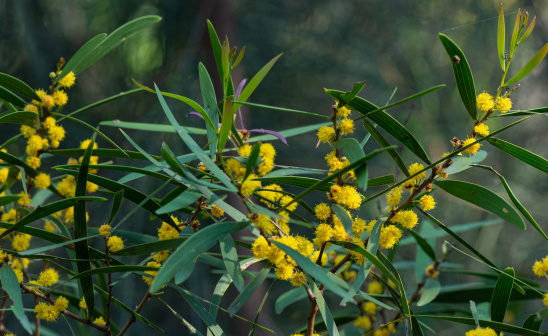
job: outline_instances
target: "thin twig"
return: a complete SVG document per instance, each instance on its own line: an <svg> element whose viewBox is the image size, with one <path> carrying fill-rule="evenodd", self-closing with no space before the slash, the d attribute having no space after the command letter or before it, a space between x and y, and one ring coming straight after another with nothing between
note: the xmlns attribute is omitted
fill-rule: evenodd
<svg viewBox="0 0 548 336"><path fill-rule="evenodd" d="M145 304L152 296L152 295L149 290L147 292L140 303L136 308L134 312L139 313L143 308ZM123 328L117 336L121 336L125 334L125 333L132 324L136 321L136 317L132 314L131 316L126 323Z"/></svg>

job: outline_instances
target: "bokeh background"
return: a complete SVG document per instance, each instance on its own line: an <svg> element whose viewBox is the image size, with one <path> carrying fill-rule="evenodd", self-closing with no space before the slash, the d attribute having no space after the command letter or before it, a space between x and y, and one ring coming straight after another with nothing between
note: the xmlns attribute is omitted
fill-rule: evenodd
<svg viewBox="0 0 548 336"><path fill-rule="evenodd" d="M0 71L19 77L36 89L49 86L48 76L61 56L68 60L88 39L99 33L110 32L127 21L143 15L155 14L163 17L162 21L128 40L78 77L77 84L69 93L68 112L117 93L135 88L132 78L150 87L154 81L162 90L180 94L201 102L198 78L198 62L203 62L214 79L218 76L208 38L206 18L213 22L220 37L227 35L233 45L246 48L245 59L234 75L236 81L250 77L278 53L285 54L248 101L309 111L329 115L333 101L324 92L324 88L350 90L354 82L366 80L367 85L360 95L378 105L384 105L396 88L393 102L438 84L448 84L445 88L414 102L401 105L388 111L410 129L432 158L438 157L450 148L449 140L454 136L464 138L473 126L457 92L449 60L437 36L440 31L449 36L464 50L473 71L477 90L494 93L500 80L500 68L496 50L496 32L498 0L429 1L425 0L267 1L248 0L136 1L0 0ZM501 267L514 267L519 275L532 277L531 266L534 260L545 256L548 250L546 243L532 227L523 232L508 223L501 222L462 234L465 239ZM488 156L484 163L492 166L506 177L512 189L544 230L548 230L545 191L548 181L544 174L488 146ZM148 93L139 93L88 111L79 116L91 125L107 120L168 123L155 96ZM514 73L534 55L548 39L548 6L544 0L504 0L508 31L519 8L538 18L535 31L519 49L512 65ZM316 149L316 136L312 133L288 139L289 146L277 143L277 164L323 168L323 158L328 150L324 145ZM277 283L258 321L281 335L287 335L304 324L309 304L290 306L281 317L274 312L275 298L291 288L288 284ZM544 157L548 157L547 119L543 116L537 116L500 136ZM521 88L511 96L517 109L548 106L547 68L545 60L531 75L521 82ZM449 226L491 219L496 217L437 191L438 206L432 213ZM309 117L262 109L244 109L245 127L278 130L320 122ZM189 151L174 134L147 133L128 130L128 134L150 153L159 154L163 140L180 155ZM202 297L209 298L221 272L199 263L186 286ZM187 334L180 322L154 299L142 313L171 334ZM122 282L113 294L131 307L139 302L147 287L138 280ZM484 184L508 199L498 178L483 170L468 169L454 178ZM414 245L400 247L397 257L407 288L414 288L416 281L412 265L416 252ZM505 319L520 326L527 316L541 308L540 300L512 303ZM159 224L143 212L137 212L123 229L154 234ZM202 330L204 326L180 296L171 295L164 299L183 317ZM64 125L69 134L61 148L74 148L91 135L89 131L67 121ZM219 319L230 335L248 334L249 325L220 312ZM450 265L488 273L488 268L456 252L449 257ZM398 172L387 155L370 164L370 177ZM181 124L202 127L201 120L186 115L191 109L181 103L169 102ZM484 282L482 278L442 272L441 284ZM443 335L459 335L467 328L425 321ZM253 319L266 287L240 312L243 317ZM133 149L117 129L102 127L102 131L124 148ZM378 216L381 203L371 202L359 212L364 219ZM149 193L158 186L155 181L142 179L129 185ZM90 206L91 226L100 226L106 215ZM2 142L19 132L13 125L1 125L0 132ZM130 335L155 334L153 330L138 322L130 331ZM64 321L44 326L63 334L71 333ZM493 131L509 122L509 118L495 118L488 123ZM115 310L115 322L124 324L128 314ZM231 289L221 305L226 308L237 293ZM407 165L416 160L404 149L402 154ZM10 147L10 152L23 155L24 145ZM367 134L359 126L355 137L360 141ZM122 175L104 171L100 175L116 179ZM319 194L308 198L313 205L324 196ZM378 145L371 140L365 149L374 150ZM124 202L123 211L128 211L135 205ZM436 239L436 249L440 252L443 239ZM86 329L76 329L78 334L86 334ZM100 138L98 145L108 147ZM443 306L432 306L442 312Z"/></svg>

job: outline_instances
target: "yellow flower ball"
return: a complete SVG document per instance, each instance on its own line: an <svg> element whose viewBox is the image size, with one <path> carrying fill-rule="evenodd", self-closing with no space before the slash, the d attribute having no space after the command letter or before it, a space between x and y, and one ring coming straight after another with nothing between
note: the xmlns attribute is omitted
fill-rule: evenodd
<svg viewBox="0 0 548 336"><path fill-rule="evenodd" d="M120 237L116 236L110 236L108 239L107 244L108 249L109 247L109 251L114 252L114 253L122 249L123 249L124 245L123 241Z"/></svg>

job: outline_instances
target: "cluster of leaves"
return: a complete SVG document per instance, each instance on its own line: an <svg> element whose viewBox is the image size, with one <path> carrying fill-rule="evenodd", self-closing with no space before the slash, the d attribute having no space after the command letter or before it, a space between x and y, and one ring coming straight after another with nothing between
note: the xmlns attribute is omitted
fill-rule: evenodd
<svg viewBox="0 0 548 336"><path fill-rule="evenodd" d="M198 68L203 104L186 97L135 83L140 88L116 95L66 114L52 110L52 103L15 77L0 73L0 99L7 112L0 114L0 123L21 124L23 133L5 141L0 148L4 150L31 131L43 137L48 128L65 120L80 123L110 144L113 149L97 148L95 138L82 142L81 148L55 149L44 145L19 157L2 150L0 164L6 168L1 187L0 204L2 211L0 238L10 239L13 248L0 250L0 279L5 295L2 300L27 332L39 334L40 320L53 321L60 315L110 335L123 335L136 320L160 331L164 330L139 313L152 297L158 300L193 334L201 334L201 327L196 327L160 298L164 292L179 293L206 325L208 335L225 335L217 320L219 310L250 323L250 336L258 329L273 332L256 323L274 282L259 305L253 322L236 314L268 277L289 281L295 288L276 299L276 311L281 314L287 306L302 300L310 302L310 314L299 332L314 335L321 331L330 335L369 333L384 335L399 331L421 336L429 318L477 327L469 335L505 332L523 335L538 335L546 310L530 316L521 328L502 322L510 300L544 298L537 283L517 276L512 268L502 269L457 234L494 223L490 221L448 227L427 212L436 206L432 194L437 188L481 208L524 230L526 226L523 216L544 238L548 237L510 189L504 177L488 165L480 165L488 153L479 150L483 141L548 174L548 160L494 136L537 114L548 113L548 108L511 110L510 95L520 87L509 88L529 74L546 56L548 44L509 80L505 80L516 49L531 33L536 19L527 26L529 15L518 12L512 33L509 53L505 52L505 23L501 4L499 16L498 50L503 76L494 96L484 93L477 95L470 66L462 50L446 35L438 35L451 61L461 99L473 122L466 139L452 138L453 150L434 162L410 131L385 111L443 88L441 84L381 108L358 96L366 83L356 83L351 91L325 90L336 101L331 116L247 102L281 55L268 62L250 81L234 85L231 73L243 59L245 48L239 51L220 41L212 25L207 23L223 92L218 100L209 73L202 63ZM99 125L118 128L137 151L124 150L99 130L74 116L124 96L146 91L155 94L170 124L163 125L107 120ZM109 35L101 34L88 41L66 64L60 62L52 78L51 93L66 76L76 76L130 36L160 20L151 15L131 21ZM319 141L333 148L326 158L329 170L276 165L274 161L276 152L270 140L287 144L287 138L318 130ZM240 110L243 105L324 119L321 123L280 131L245 128ZM452 270L484 278L487 285L466 287L442 284L436 279L451 251L458 251L494 271L485 273ZM123 129L176 133L191 153L177 156L165 142L158 157L146 152ZM224 271L210 299L203 299L182 285L191 275L197 262L207 264ZM446 178L471 167L495 173L504 186L512 204L484 186ZM419 247L415 264L418 285L412 293L399 275L402 268L393 262L398 247L412 242ZM28 157L46 159L66 156L80 157L55 168L59 182L38 190L40 172L28 163ZM141 277L149 287L135 310L114 297L115 284ZM391 175L369 178L368 168L371 159L386 152L405 176L399 182ZM166 103L165 96L184 103L196 111L188 114L203 119L204 129L182 126ZM150 213L158 228L158 239L132 230L128 218L141 208ZM111 199L109 222L89 227L85 202L103 202ZM371 201L385 194L388 205L368 224L360 217ZM395 139L421 161L408 166L378 127ZM125 184L143 178L155 179L163 184L148 195ZM492 117L527 116L490 133L486 122ZM436 253L435 237L449 236L470 251L464 252L445 241L441 255ZM36 320L31 324L23 305L22 294L34 296ZM240 294L226 309L221 307L221 300L232 283ZM122 328L111 317L112 305L131 315ZM312 192L327 192L326 202L313 207L305 200ZM358 120L369 134L361 141L345 136L352 134ZM117 182L99 175L98 170L128 173ZM123 200L136 205L116 223ZM340 297L342 309L327 306L325 296ZM377 150L365 154L364 147L371 137L380 145ZM126 159L134 164L98 163L105 158ZM425 217L419 234L412 229L419 223L416 210ZM28 250L31 237L48 243ZM125 257L144 256L138 264L127 264ZM90 246L91 239L98 239L104 251ZM203 147L194 139L199 136L208 138ZM246 270L253 265L262 265L260 272ZM20 95L36 102L33 109ZM370 188L389 186L370 195ZM141 161L151 161L146 168L137 167ZM208 252L218 244L221 254ZM105 197L86 196L93 192L101 192ZM462 302L470 303L470 310L462 309ZM114 273L123 273L115 281L111 278ZM285 192L280 185L299 192ZM49 197L61 198L48 204ZM488 302L477 306L473 300ZM155 196L170 189L164 197ZM410 195L401 198L405 188ZM359 117L350 119L353 110ZM35 272L39 263L43 272Z"/></svg>

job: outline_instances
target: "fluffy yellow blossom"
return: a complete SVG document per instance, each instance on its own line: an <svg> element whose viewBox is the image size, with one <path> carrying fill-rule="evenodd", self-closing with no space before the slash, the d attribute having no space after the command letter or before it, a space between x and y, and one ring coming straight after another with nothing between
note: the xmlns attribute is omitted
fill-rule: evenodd
<svg viewBox="0 0 548 336"><path fill-rule="evenodd" d="M58 317L59 315L59 311L56 307L43 302L40 302L35 306L34 311L36 314L36 318L50 322L54 322Z"/></svg>
<svg viewBox="0 0 548 336"><path fill-rule="evenodd" d="M343 163L338 157L336 153L336 151L332 151L325 156L325 159L331 171L335 171L339 170L343 168Z"/></svg>
<svg viewBox="0 0 548 336"><path fill-rule="evenodd" d="M86 191L89 193L95 193L99 186L97 184L87 181L86 186Z"/></svg>
<svg viewBox="0 0 548 336"><path fill-rule="evenodd" d="M275 168L273 159L264 157L262 163L259 164L258 169L258 174L261 176L263 176L267 174Z"/></svg>
<svg viewBox="0 0 548 336"><path fill-rule="evenodd" d="M342 187L336 184L331 187L330 192L328 196L331 200L338 204L344 205L351 209L356 209L360 207L361 203L361 195L357 192L356 188L352 186L346 185Z"/></svg>
<svg viewBox="0 0 548 336"><path fill-rule="evenodd" d="M315 215L318 219L323 221L328 219L330 217L331 213L331 208L325 203L319 203L315 208Z"/></svg>
<svg viewBox="0 0 548 336"><path fill-rule="evenodd" d="M68 97L66 93L62 90L58 90L54 92L52 96L54 101L56 105L61 106L62 106L66 105L68 101Z"/></svg>
<svg viewBox="0 0 548 336"><path fill-rule="evenodd" d="M11 209L7 212L2 214L1 219L3 222L14 223L16 223L15 222L17 218L17 212L15 209Z"/></svg>
<svg viewBox="0 0 548 336"><path fill-rule="evenodd" d="M547 306L548 308L548 293L546 294L545 294L543 298L543 302L544 306Z"/></svg>
<svg viewBox="0 0 548 336"><path fill-rule="evenodd" d="M49 232L55 233L57 232L56 228L50 221L46 221L44 225L44 230L45 230Z"/></svg>
<svg viewBox="0 0 548 336"><path fill-rule="evenodd" d="M99 232L101 236L106 237L110 235L111 226L107 224L104 224L106 225L102 225L99 229Z"/></svg>
<svg viewBox="0 0 548 336"><path fill-rule="evenodd" d="M29 156L26 159L26 161L27 165L28 165L34 169L36 169L40 167L41 165L41 160L39 157L33 156Z"/></svg>
<svg viewBox="0 0 548 336"><path fill-rule="evenodd" d="M107 244L109 251L114 252L116 252L122 249L123 249L124 245L123 241L120 237L116 236L110 236L108 239Z"/></svg>
<svg viewBox="0 0 548 336"><path fill-rule="evenodd" d="M273 145L269 143L264 143L260 145L259 155L265 158L273 159L275 157L276 153L276 151Z"/></svg>
<svg viewBox="0 0 548 336"><path fill-rule="evenodd" d="M333 141L334 140L333 137L335 134L335 130L330 126L324 126L320 128L317 135L320 142L324 143Z"/></svg>
<svg viewBox="0 0 548 336"><path fill-rule="evenodd" d="M338 125L341 130L343 135L349 134L354 132L354 122L353 120L348 118L343 118L339 123L339 125Z"/></svg>
<svg viewBox="0 0 548 336"><path fill-rule="evenodd" d="M19 283L23 282L24 278L24 275L21 269L14 269L14 272L18 281L18 283Z"/></svg>
<svg viewBox="0 0 548 336"><path fill-rule="evenodd" d="M401 199L402 188L400 187L395 187L386 194L386 196L387 204L393 209L397 208L398 204L400 203Z"/></svg>
<svg viewBox="0 0 548 336"><path fill-rule="evenodd" d="M352 233L353 233L355 237L359 238L364 233L366 228L366 221L358 217L354 219L352 226Z"/></svg>
<svg viewBox="0 0 548 336"><path fill-rule="evenodd" d="M433 266L435 265L429 265L425 270L425 275L432 278L437 278L440 272Z"/></svg>
<svg viewBox="0 0 548 336"><path fill-rule="evenodd" d="M354 326L365 329L370 329L372 325L370 318L366 316L359 316L354 322Z"/></svg>
<svg viewBox="0 0 548 336"><path fill-rule="evenodd" d="M323 243L331 239L333 235L333 231L331 227L327 224L320 224L316 229L315 233L316 237L314 240L314 245L320 248Z"/></svg>
<svg viewBox="0 0 548 336"><path fill-rule="evenodd" d="M261 214L251 214L250 217L252 221L256 226L264 231L269 234L275 234L277 231L275 225L271 222L271 218L269 216Z"/></svg>
<svg viewBox="0 0 548 336"><path fill-rule="evenodd" d="M377 308L376 304L370 301L368 301L363 304L363 308L364 312L370 315L375 315L377 310Z"/></svg>
<svg viewBox="0 0 548 336"><path fill-rule="evenodd" d="M203 162L199 162L198 166L197 167L199 170L204 172L208 171L208 169L204 163Z"/></svg>
<svg viewBox="0 0 548 336"><path fill-rule="evenodd" d="M391 248L396 244L398 243L402 235L402 233L400 229L393 225L387 225L381 229L380 237L379 242L379 246L383 247L384 248Z"/></svg>
<svg viewBox="0 0 548 336"><path fill-rule="evenodd" d="M105 325L106 323L106 321L102 318L104 317L100 316L94 320L94 323L101 325Z"/></svg>
<svg viewBox="0 0 548 336"><path fill-rule="evenodd" d="M48 110L53 108L55 106L55 102L53 97L49 95L47 95L42 98L42 104L41 104L44 108L48 109Z"/></svg>
<svg viewBox="0 0 548 336"><path fill-rule="evenodd" d="M59 147L59 145L60 141L64 140L66 132L64 128L62 126L58 125L54 125L48 129L48 136L51 141L51 147L55 148ZM90 159L90 163L91 165L91 161Z"/></svg>
<svg viewBox="0 0 548 336"><path fill-rule="evenodd" d="M45 91L43 89L39 89L34 91L36 92L36 93L40 99L40 101L34 100L32 100L32 103L37 106L40 106L41 104L42 99L47 95Z"/></svg>
<svg viewBox="0 0 548 336"><path fill-rule="evenodd" d="M411 210L403 210L399 212L392 218L392 222L395 222L400 224L404 227L408 229L411 229L418 224L418 217L416 213Z"/></svg>
<svg viewBox="0 0 548 336"><path fill-rule="evenodd" d="M146 284L150 286L152 283L154 279L155 278L145 277L147 276L142 276L142 278L145 282ZM151 261L147 263L146 266L153 267L157 267L157 268L161 267L161 264L153 261ZM145 273L154 277L158 274L158 271L146 271L143 273Z"/></svg>
<svg viewBox="0 0 548 336"><path fill-rule="evenodd" d="M19 201L17 201L20 206L25 207L29 206L32 200L31 199L31 198L26 195L23 191L19 193L19 197L20 196L22 197L17 200Z"/></svg>
<svg viewBox="0 0 548 336"><path fill-rule="evenodd" d="M42 287L49 287L57 283L59 279L59 275L57 271L51 268L49 268L42 272L41 271L38 281Z"/></svg>
<svg viewBox="0 0 548 336"><path fill-rule="evenodd" d="M25 138L29 138L34 135L36 134L36 130L34 127L30 127L25 125L22 125L20 128L20 132L22 133Z"/></svg>
<svg viewBox="0 0 548 336"><path fill-rule="evenodd" d="M471 145L471 146L465 149L465 152L470 155L472 155L476 154L479 150L481 146L481 144L477 143L475 138L467 138L463 143L463 147L466 146Z"/></svg>
<svg viewBox="0 0 548 336"><path fill-rule="evenodd" d="M71 175L64 177L60 182L59 181L56 187L59 192L64 196L69 197L73 197L75 196L76 184L75 177Z"/></svg>
<svg viewBox="0 0 548 336"><path fill-rule="evenodd" d="M434 199L433 196L429 195L425 195L420 198L419 203L421 207L424 211L429 211L433 209L434 209L436 204Z"/></svg>
<svg viewBox="0 0 548 336"><path fill-rule="evenodd" d="M485 136L489 135L489 127L486 125L482 123L479 124L474 126L474 133L480 136Z"/></svg>
<svg viewBox="0 0 548 336"><path fill-rule="evenodd" d="M75 74L71 71L65 76L61 79L60 78L59 83L62 87L69 88L74 85L76 78Z"/></svg>
<svg viewBox="0 0 548 336"><path fill-rule="evenodd" d="M67 309L69 305L69 300L62 296L60 296L55 300L54 307L60 312L62 312Z"/></svg>
<svg viewBox="0 0 548 336"><path fill-rule="evenodd" d="M247 157L251 154L252 146L248 144L244 144L238 148L238 152L240 156L245 157Z"/></svg>
<svg viewBox="0 0 548 336"><path fill-rule="evenodd" d="M476 103L477 101L477 108L482 111L487 111L491 110L494 106L494 104L493 97L489 94L485 92L483 92L477 96Z"/></svg>
<svg viewBox="0 0 548 336"><path fill-rule="evenodd" d="M479 328L466 332L465 336L497 336L497 334L493 329L486 327L488 328Z"/></svg>
<svg viewBox="0 0 548 336"><path fill-rule="evenodd" d="M294 211L297 207L298 203L297 202L293 202L292 204L291 202L293 201L293 197L292 197L288 195L284 195L280 200L280 204L285 207L288 203L289 204L286 209L290 211Z"/></svg>
<svg viewBox="0 0 548 336"><path fill-rule="evenodd" d="M48 188L51 184L50 177L48 174L42 173L40 173L36 175L34 179L34 184L37 189L44 189Z"/></svg>
<svg viewBox="0 0 548 336"><path fill-rule="evenodd" d="M26 150L27 155L34 156L36 156L37 152L43 149L44 147L44 139L43 139L38 135L31 135L28 140Z"/></svg>
<svg viewBox="0 0 548 336"><path fill-rule="evenodd" d="M226 168L232 175L235 179L240 179L244 177L245 171L245 167L243 167L240 163L240 162L233 158L231 158L226 161Z"/></svg>
<svg viewBox="0 0 548 336"><path fill-rule="evenodd" d="M276 277L281 280L288 280L292 278L293 276L294 271L294 267L292 264L285 262L280 262L282 263L278 263L275 272Z"/></svg>
<svg viewBox="0 0 548 336"><path fill-rule="evenodd" d="M1 169L0 170L0 184L2 184L6 182L9 174L9 168L3 168Z"/></svg>
<svg viewBox="0 0 548 336"><path fill-rule="evenodd" d="M38 113L38 109L35 105L31 104L29 104L24 107L24 111L28 111Z"/></svg>
<svg viewBox="0 0 548 336"><path fill-rule="evenodd" d="M340 108L339 108L336 113L337 116L346 117L351 114L351 110L344 106Z"/></svg>
<svg viewBox="0 0 548 336"><path fill-rule="evenodd" d="M424 167L422 164L418 163L413 163L413 164L409 166L408 170L411 176L415 174L424 169ZM417 182L425 178L426 176L425 172L421 172L421 173L414 177L413 180Z"/></svg>
<svg viewBox="0 0 548 336"><path fill-rule="evenodd" d="M65 222L66 224L73 223L74 221L74 207L69 207L71 208L67 208L64 215ZM86 211L86 223L89 219L89 215Z"/></svg>
<svg viewBox="0 0 548 336"><path fill-rule="evenodd" d="M290 283L295 287L299 287L303 286L306 282L306 277L304 273L298 271L294 273L292 279L291 277Z"/></svg>
<svg viewBox="0 0 548 336"><path fill-rule="evenodd" d="M370 294L381 294L384 292L383 285L379 282L375 281L371 281L367 286L367 292Z"/></svg>
<svg viewBox="0 0 548 336"><path fill-rule="evenodd" d="M218 206L214 204L211 209L211 215L215 217L220 217L224 215L224 210L222 209Z"/></svg>
<svg viewBox="0 0 548 336"><path fill-rule="evenodd" d="M164 262L169 256L169 250L163 250L158 252L153 255L153 260L159 263Z"/></svg>
<svg viewBox="0 0 548 336"><path fill-rule="evenodd" d="M173 227L167 223L163 222L161 226L158 230L158 236L159 240L161 240L174 239L179 237L179 232Z"/></svg>
<svg viewBox="0 0 548 336"><path fill-rule="evenodd" d="M86 139L80 143L80 149L86 149L88 148L90 143L91 143L92 139ZM93 145L93 149L97 149L98 147L97 143L95 142Z"/></svg>
<svg viewBox="0 0 548 336"><path fill-rule="evenodd" d="M251 196L255 190L256 189L261 187L261 183L262 182L253 180L253 179L257 177L253 174L250 174L246 180L242 183L240 187L240 191L243 196Z"/></svg>
<svg viewBox="0 0 548 336"><path fill-rule="evenodd" d="M87 304L85 300L85 297L83 297L80 302L79 305L79 307L87 311L88 309Z"/></svg>
<svg viewBox="0 0 548 336"><path fill-rule="evenodd" d="M56 121L55 118L51 117L47 117L44 122L44 124L43 122L44 128L48 129L56 125Z"/></svg>
<svg viewBox="0 0 548 336"><path fill-rule="evenodd" d="M500 110L501 113L505 113L509 111L507 110L510 110L512 106L512 103L510 99L511 98L505 97L499 99L496 105L496 108Z"/></svg>
<svg viewBox="0 0 548 336"><path fill-rule="evenodd" d="M252 251L255 257L260 260L268 257L270 250L270 246L267 241L263 236L259 236L252 245Z"/></svg>
<svg viewBox="0 0 548 336"><path fill-rule="evenodd" d="M258 191L258 194L262 197L268 200L269 201L261 200L261 201L266 204L268 205L272 204L269 202L276 202L284 195L278 191L283 191L283 190L279 185L275 184L270 184L270 185L263 187L261 191Z"/></svg>
<svg viewBox="0 0 548 336"><path fill-rule="evenodd" d="M548 271L548 256L546 256L543 260L539 261L535 261L535 262L532 269L533 269L534 274L540 277L544 277Z"/></svg>
<svg viewBox="0 0 548 336"><path fill-rule="evenodd" d="M312 261L315 263L317 263L317 259L318 261L320 251L315 251L310 257L311 261ZM322 256L320 263L321 266L325 266L327 262L327 256L325 252L324 253L323 251Z"/></svg>

